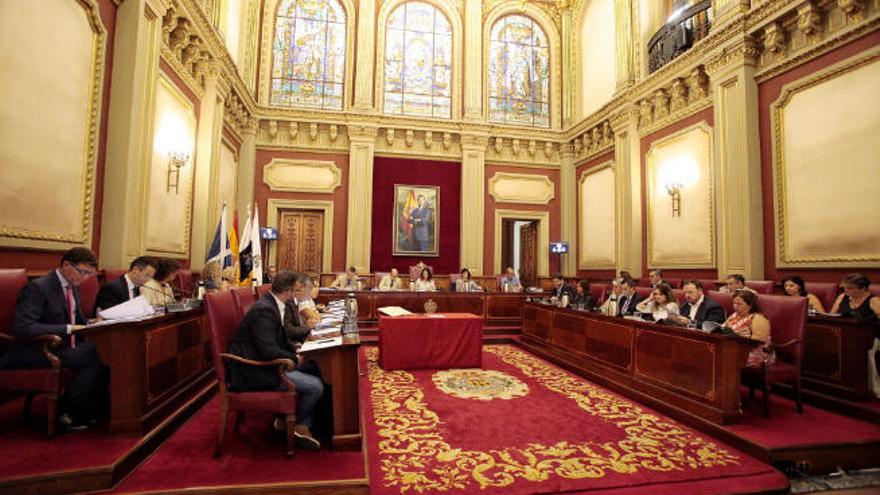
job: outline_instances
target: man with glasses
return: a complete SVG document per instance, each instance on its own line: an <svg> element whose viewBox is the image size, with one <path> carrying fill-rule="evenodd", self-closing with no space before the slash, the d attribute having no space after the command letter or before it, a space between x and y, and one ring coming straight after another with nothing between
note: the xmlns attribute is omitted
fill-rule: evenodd
<svg viewBox="0 0 880 495"><path fill-rule="evenodd" d="M75 376L67 388L61 402L62 412L59 421L62 427L70 431L86 429L105 413L109 368L102 363L93 344L84 340L75 333L87 323L81 308L78 286L86 279L95 275L97 267L96 257L88 248L78 247L67 251L63 256L57 269L28 283L20 293L14 314L13 333L18 339L0 358L0 369L50 367L50 362L42 352L42 347L26 340L42 335L57 335L62 339L60 344L51 350L60 359L62 366L74 370Z"/></svg>
<svg viewBox="0 0 880 495"><path fill-rule="evenodd" d="M130 265L129 271L117 280L107 282L98 292L96 303L97 310L107 309L139 296L142 287L155 276L158 266L158 259L142 256L133 260Z"/></svg>

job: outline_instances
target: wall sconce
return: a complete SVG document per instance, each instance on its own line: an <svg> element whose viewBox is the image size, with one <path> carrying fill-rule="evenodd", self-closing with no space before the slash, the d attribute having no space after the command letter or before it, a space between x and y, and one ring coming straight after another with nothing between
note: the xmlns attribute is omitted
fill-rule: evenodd
<svg viewBox="0 0 880 495"><path fill-rule="evenodd" d="M172 187L177 195L179 190L180 170L181 168L186 165L190 158L190 153L178 151L177 152L169 151L168 156L169 158L167 176L167 185L166 192L170 192Z"/></svg>
<svg viewBox="0 0 880 495"><path fill-rule="evenodd" d="M681 194L682 184L679 182L667 182L665 185L666 190L669 195L671 199L672 217L681 217Z"/></svg>

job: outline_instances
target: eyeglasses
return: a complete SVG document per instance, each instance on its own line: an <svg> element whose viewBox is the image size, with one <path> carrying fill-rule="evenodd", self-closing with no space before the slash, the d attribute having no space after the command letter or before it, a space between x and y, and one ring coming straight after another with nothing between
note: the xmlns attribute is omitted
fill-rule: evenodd
<svg viewBox="0 0 880 495"><path fill-rule="evenodd" d="M69 265L74 268L79 274L80 276L87 277L91 276L95 274L94 270L87 269L83 269L73 264Z"/></svg>

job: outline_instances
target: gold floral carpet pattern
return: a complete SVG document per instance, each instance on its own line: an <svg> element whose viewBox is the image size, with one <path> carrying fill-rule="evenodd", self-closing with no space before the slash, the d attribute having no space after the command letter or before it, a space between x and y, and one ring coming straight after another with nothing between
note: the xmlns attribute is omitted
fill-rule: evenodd
<svg viewBox="0 0 880 495"><path fill-rule="evenodd" d="M583 421L600 422L599 428L619 428L617 441L559 441L545 445L538 434L533 442L508 446L500 439L488 439L498 442L497 448L478 450L455 447L445 437L447 426L442 418L428 407L422 386L430 386L430 379L417 380L411 371L383 371L377 362L378 348L364 348L370 404L365 421L368 433L371 461L371 493L528 493L534 489L547 490L546 481L558 489L576 489L591 485L573 484L569 481L588 480L592 483L607 477L616 477L605 481L610 486L625 486L630 475L633 483L648 483L653 478L683 480L698 479L702 476L743 476L770 468L729 449L670 420L651 413L638 405L568 373L520 349L504 344L483 347L484 352L519 371L530 387L542 387L571 401L582 413L576 413ZM490 407L498 402L468 401L476 407Z"/></svg>
<svg viewBox="0 0 880 495"><path fill-rule="evenodd" d="M528 386L516 378L506 373L493 370L471 369L455 369L435 372L431 377L436 387L445 393L460 398L487 401L495 399L502 399L507 400L528 395Z"/></svg>

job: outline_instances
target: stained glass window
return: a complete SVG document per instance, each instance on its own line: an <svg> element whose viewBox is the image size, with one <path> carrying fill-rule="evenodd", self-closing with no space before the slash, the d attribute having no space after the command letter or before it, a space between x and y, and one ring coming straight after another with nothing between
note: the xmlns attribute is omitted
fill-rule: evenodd
<svg viewBox="0 0 880 495"><path fill-rule="evenodd" d="M431 4L413 1L401 5L392 12L387 19L384 76L384 113L391 114L451 118L451 89L452 31L448 19Z"/></svg>
<svg viewBox="0 0 880 495"><path fill-rule="evenodd" d="M549 107L549 51L547 38L542 28L530 18L519 15L510 15L498 19L491 29L489 59L488 63L489 119L493 122L544 127L549 127L550 114Z"/></svg>
<svg viewBox="0 0 880 495"><path fill-rule="evenodd" d="M342 110L345 69L346 19L345 12L337 0L281 0L276 17L270 97L271 103L277 105Z"/></svg>

